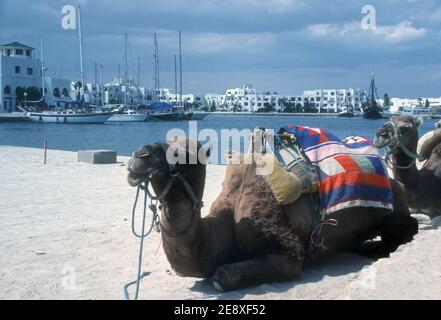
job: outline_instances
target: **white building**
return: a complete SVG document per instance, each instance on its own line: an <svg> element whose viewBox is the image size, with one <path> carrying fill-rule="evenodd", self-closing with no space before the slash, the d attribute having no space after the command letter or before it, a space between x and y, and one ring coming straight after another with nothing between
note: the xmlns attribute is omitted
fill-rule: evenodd
<svg viewBox="0 0 441 320"><path fill-rule="evenodd" d="M355 110L359 111L364 100L364 92L359 89L323 89L307 90L303 92L303 105L306 106L315 111L320 112L324 111L327 112L340 112L343 106L347 103L352 106Z"/></svg>
<svg viewBox="0 0 441 320"><path fill-rule="evenodd" d="M23 88L36 87L41 90L41 79L40 62L32 57L34 48L22 44L17 42L13 42L0 46L0 86L1 90L0 95L0 112L9 112L16 111L16 104L25 98Z"/></svg>
<svg viewBox="0 0 441 320"><path fill-rule="evenodd" d="M13 42L0 46L0 112L11 112L16 111L16 105L23 105L30 100L38 100L41 96L42 84L41 61L33 56L34 48L17 42ZM52 77L44 77L45 89L45 100L48 105L55 105L54 98L71 95L70 84L70 80Z"/></svg>
<svg viewBox="0 0 441 320"><path fill-rule="evenodd" d="M126 84L122 79L115 78L112 82L104 85L104 104L125 104L129 105L144 104L151 104L154 100L154 92L143 87L138 87L129 79ZM97 92L97 97L99 100L99 95Z"/></svg>
<svg viewBox="0 0 441 320"><path fill-rule="evenodd" d="M216 110L220 110L221 105L225 104L224 103L225 96L223 95L218 94L214 93L209 93L204 96L205 104L209 108L213 108Z"/></svg>
<svg viewBox="0 0 441 320"><path fill-rule="evenodd" d="M274 92L258 93L249 83L240 88L227 89L223 100L221 105L221 109L225 109L229 111L236 111L255 112L261 109L270 109L274 111L281 111L282 107L280 103L283 97Z"/></svg>

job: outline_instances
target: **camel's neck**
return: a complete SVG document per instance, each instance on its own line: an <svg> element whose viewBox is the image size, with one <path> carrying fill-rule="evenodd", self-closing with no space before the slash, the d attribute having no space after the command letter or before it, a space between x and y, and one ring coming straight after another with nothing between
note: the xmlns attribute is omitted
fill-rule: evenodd
<svg viewBox="0 0 441 320"><path fill-rule="evenodd" d="M404 184L407 188L411 189L418 184L418 180L419 174L418 170L416 166L416 160L408 155L399 147L394 153L394 157L397 167L394 168L394 174L398 181ZM416 152L416 145L414 148L410 148L409 150L414 153Z"/></svg>
<svg viewBox="0 0 441 320"><path fill-rule="evenodd" d="M162 202L161 221L163 229L162 234L163 244L164 250L172 267L179 273L189 275L199 276L198 272L200 268L198 267L197 252L198 242L201 241L200 230L199 226L201 220L200 209L194 208L194 203L190 196L180 181L175 179L172 186ZM202 199L205 179L205 172L192 181L188 181L195 195L198 199ZM159 194L165 189L170 177L167 175L152 180L152 185L156 193Z"/></svg>

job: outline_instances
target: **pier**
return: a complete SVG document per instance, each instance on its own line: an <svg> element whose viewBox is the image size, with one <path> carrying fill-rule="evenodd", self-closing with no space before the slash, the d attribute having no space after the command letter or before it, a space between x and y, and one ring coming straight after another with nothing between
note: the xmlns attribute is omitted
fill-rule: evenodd
<svg viewBox="0 0 441 320"><path fill-rule="evenodd" d="M23 112L15 112L11 113L0 113L0 122L22 122L27 121L27 117L25 113Z"/></svg>

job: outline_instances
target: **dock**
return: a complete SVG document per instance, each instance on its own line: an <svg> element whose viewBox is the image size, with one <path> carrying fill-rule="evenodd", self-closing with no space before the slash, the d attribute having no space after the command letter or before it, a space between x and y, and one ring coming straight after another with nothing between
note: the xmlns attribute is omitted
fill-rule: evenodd
<svg viewBox="0 0 441 320"><path fill-rule="evenodd" d="M27 121L28 118L24 112L14 112L12 113L0 113L0 122L22 122Z"/></svg>

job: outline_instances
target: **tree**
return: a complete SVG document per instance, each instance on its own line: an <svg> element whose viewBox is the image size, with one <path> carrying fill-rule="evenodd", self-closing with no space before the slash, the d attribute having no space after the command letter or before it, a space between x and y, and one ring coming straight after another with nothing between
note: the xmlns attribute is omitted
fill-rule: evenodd
<svg viewBox="0 0 441 320"><path fill-rule="evenodd" d="M430 108L430 102L427 98L425 101L425 106L426 108Z"/></svg>
<svg viewBox="0 0 441 320"><path fill-rule="evenodd" d="M41 92L39 88L35 87L30 87L26 89L27 95L27 100L31 101L35 101L40 100L42 96L41 97Z"/></svg>
<svg viewBox="0 0 441 320"><path fill-rule="evenodd" d="M384 102L383 104L385 108L389 108L392 104L390 99L387 92L386 94L385 92L384 97Z"/></svg>
<svg viewBox="0 0 441 320"><path fill-rule="evenodd" d="M82 88L82 84L81 81L77 81L73 83L73 86L76 92L76 100L79 101L81 97L80 96L80 89Z"/></svg>

